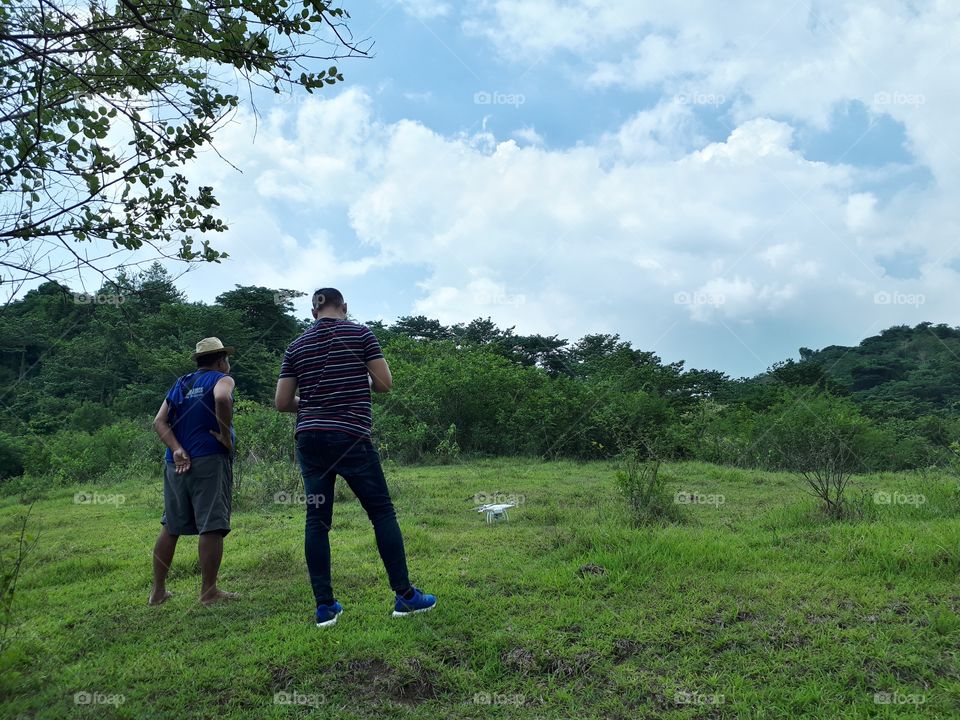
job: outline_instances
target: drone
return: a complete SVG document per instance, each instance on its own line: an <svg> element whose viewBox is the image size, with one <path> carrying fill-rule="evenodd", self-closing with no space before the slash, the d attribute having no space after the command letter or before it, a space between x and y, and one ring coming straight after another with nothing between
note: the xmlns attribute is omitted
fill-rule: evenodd
<svg viewBox="0 0 960 720"><path fill-rule="evenodd" d="M476 511L485 514L486 522L490 523L504 519L509 521L509 517L507 511L510 508L516 507L516 503L500 503L496 504L485 504L475 508Z"/></svg>

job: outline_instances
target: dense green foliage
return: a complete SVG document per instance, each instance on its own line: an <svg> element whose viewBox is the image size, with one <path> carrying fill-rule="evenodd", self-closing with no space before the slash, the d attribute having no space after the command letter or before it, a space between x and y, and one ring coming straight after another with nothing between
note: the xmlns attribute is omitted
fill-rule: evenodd
<svg viewBox="0 0 960 720"><path fill-rule="evenodd" d="M239 92L259 87L278 93L303 89L310 93L344 80L336 65L306 68L324 61L366 54L367 42L354 42L345 24L347 12L327 1L219 0L201 3L95 0L87 2L1 0L0 5L0 237L0 277L15 284L34 278L54 279L82 267L104 272L112 269L107 260L119 251L149 249L184 260L219 261L225 254L212 248L207 238L196 248L192 235L225 231L227 227L214 211L218 204L213 186L191 187L182 170L209 144L240 103ZM70 250L69 261L50 259L51 248L70 247L71 242L96 244L95 251Z"/></svg>
<svg viewBox="0 0 960 720"><path fill-rule="evenodd" d="M923 322L914 327L895 326L864 340L856 347L830 346L816 352L802 347L800 353L803 359L826 368L829 376L841 386L872 416L915 419L927 415L942 417L960 406L960 329Z"/></svg>
<svg viewBox="0 0 960 720"><path fill-rule="evenodd" d="M809 472L827 448L840 448L850 472L924 467L945 462L957 434L954 392L960 331L944 327L893 328L855 348L801 349L801 361L788 360L753 378L732 379L720 372L685 368L682 362L666 363L614 335L588 335L573 343L555 336L520 336L485 319L448 327L425 317L404 317L390 325L372 322L396 378L392 393L375 396L375 436L385 458L403 462L511 455L587 459L634 453L643 458L699 459L723 464ZM159 458L159 447L147 425L176 377L191 369L190 351L197 340L213 334L239 349L232 362L238 395L237 424L242 462L282 462L292 458L292 420L271 410L273 391L283 350L309 323L293 317L292 290L240 286L217 297L214 304L190 303L160 266L156 266L137 275L120 275L115 287L88 296L49 282L2 309L0 321L0 479L22 474L50 474L65 482L105 473L112 458L151 462ZM873 381L893 366L900 369L882 382Z"/></svg>

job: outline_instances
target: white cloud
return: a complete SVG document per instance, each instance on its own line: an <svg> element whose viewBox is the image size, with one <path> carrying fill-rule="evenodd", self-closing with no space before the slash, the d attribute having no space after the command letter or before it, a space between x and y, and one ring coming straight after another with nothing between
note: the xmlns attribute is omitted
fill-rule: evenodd
<svg viewBox="0 0 960 720"><path fill-rule="evenodd" d="M375 118L365 93L355 88L329 99L316 99L272 116L255 147L241 149L239 128L226 156L247 158L247 178L229 180L219 194L234 224L226 245L244 282L310 288L320 266L325 277L360 278L372 270L413 264L427 269L413 306L397 311L424 313L450 323L488 315L501 324L575 338L588 332L613 331L652 347L664 329L650 320L762 328L793 312L807 314L829 301L833 312L860 304L848 321L860 331L873 310L867 289L890 287L876 258L896 251L916 229L900 207L881 208L871 195L855 191L859 175L855 167L807 161L792 145L793 129L785 122L760 117L740 124L725 141L697 146L694 134L656 134L663 117L685 117L683 106L660 105L593 144L560 151L498 139L489 132L447 137L409 119L386 125ZM340 239L323 230L333 217L348 218L351 237ZM931 219L927 243L945 249L950 234ZM688 352L700 366L709 366L710 347ZM300 236L283 221L302 215ZM847 279L835 283L837 269L842 267ZM365 254L356 258L357 239ZM296 235L277 244L273 238Z"/></svg>
<svg viewBox="0 0 960 720"><path fill-rule="evenodd" d="M397 0L402 8L408 13L417 18L425 21L448 16L451 10L450 3L439 0ZM389 0L391 3L395 0Z"/></svg>
<svg viewBox="0 0 960 720"><path fill-rule="evenodd" d="M680 95L710 103L720 98L732 104L733 125L760 116L788 116L826 127L835 104L856 98L878 113L887 113L906 126L913 151L941 178L955 184L960 180L956 149L950 143L954 119L960 110L954 79L960 74L960 56L952 51L960 26L960 4L945 2L914 3L904 0L870 3L848 0L826 3L758 3L748 0L719 3L702 0L677 0L668 4L630 0L535 0L523 3L497 0L475 4L466 29L489 39L503 57L518 60L522 68L529 61L569 63L571 76L578 77L587 69L594 85L663 91L665 97Z"/></svg>
<svg viewBox="0 0 960 720"><path fill-rule="evenodd" d="M876 197L870 193L855 193L850 195L847 201L846 214L846 223L848 228L854 232L867 229L874 217L877 203Z"/></svg>
<svg viewBox="0 0 960 720"><path fill-rule="evenodd" d="M383 123L360 87L271 113L253 149L243 142L249 123L232 128L226 157L244 159L245 178L224 175L220 196L235 223L226 244L245 282L309 287L318 263L335 276L358 279L377 269L418 266L426 273L410 305L396 312L421 312L451 323L489 315L500 324L575 338L587 332L613 331L661 352L679 334L675 354L709 368L722 340L743 356L745 343L755 354L736 369L753 371L793 351L765 338L773 332L794 336L793 345L815 345L828 327L832 341L851 342L896 322L954 321L953 302L960 276L945 265L960 253L954 197L960 186L960 153L949 143L957 103L947 82L958 58L943 53L957 27L956 11L940 2L912 12L894 1L875 8L844 2L826 6L693 3L502 1L484 3L484 14L473 13L471 28L488 35L504 55L530 60L560 50L580 57L594 84L660 91L660 100L595 140L564 149L547 149L533 126L519 128L508 140L485 129L473 134L443 135L414 120ZM904 123L910 148L932 171L931 185L884 196L863 187L883 180L884 171L806 160L794 141L800 123L825 123L835 103L856 98ZM707 142L697 122L698 105L726 103L729 132L720 142ZM922 249L919 280L891 280L877 259ZM925 293L922 318L915 307L877 306L872 300L877 291ZM711 344L698 340L706 328L718 329ZM277 249L263 240L287 236Z"/></svg>
<svg viewBox="0 0 960 720"><path fill-rule="evenodd" d="M534 127L527 126L514 131L512 135L515 139L529 145L542 146L545 142L543 137L536 131Z"/></svg>
<svg viewBox="0 0 960 720"><path fill-rule="evenodd" d="M705 140L698 131L691 107L669 97L650 109L636 114L615 132L606 134L601 141L614 161L654 160L678 157L703 144Z"/></svg>

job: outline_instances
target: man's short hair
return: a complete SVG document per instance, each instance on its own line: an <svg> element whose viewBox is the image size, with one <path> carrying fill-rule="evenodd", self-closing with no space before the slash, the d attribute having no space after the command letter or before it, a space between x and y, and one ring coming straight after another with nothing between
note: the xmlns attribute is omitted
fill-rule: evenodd
<svg viewBox="0 0 960 720"><path fill-rule="evenodd" d="M325 308L330 307L337 309L341 307L344 303L344 298L340 291L334 288L322 288L315 291L312 300L312 305L315 310L321 310Z"/></svg>
<svg viewBox="0 0 960 720"><path fill-rule="evenodd" d="M220 361L228 357L228 352L216 352L202 355L196 358L197 368L208 368L214 366Z"/></svg>

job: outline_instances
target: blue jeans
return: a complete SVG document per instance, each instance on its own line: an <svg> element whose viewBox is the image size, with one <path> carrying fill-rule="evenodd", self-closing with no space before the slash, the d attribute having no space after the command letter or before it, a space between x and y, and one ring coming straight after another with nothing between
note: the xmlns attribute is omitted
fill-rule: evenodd
<svg viewBox="0 0 960 720"><path fill-rule="evenodd" d="M363 439L338 431L304 431L297 434L296 441L297 458L303 475L306 500L305 557L316 604L331 604L334 600L331 582L331 565L328 533L331 529L335 481L338 474L345 479L366 512L374 528L378 550L388 575L390 585L394 592L402 594L410 588L402 536L383 473L379 455L369 439Z"/></svg>

